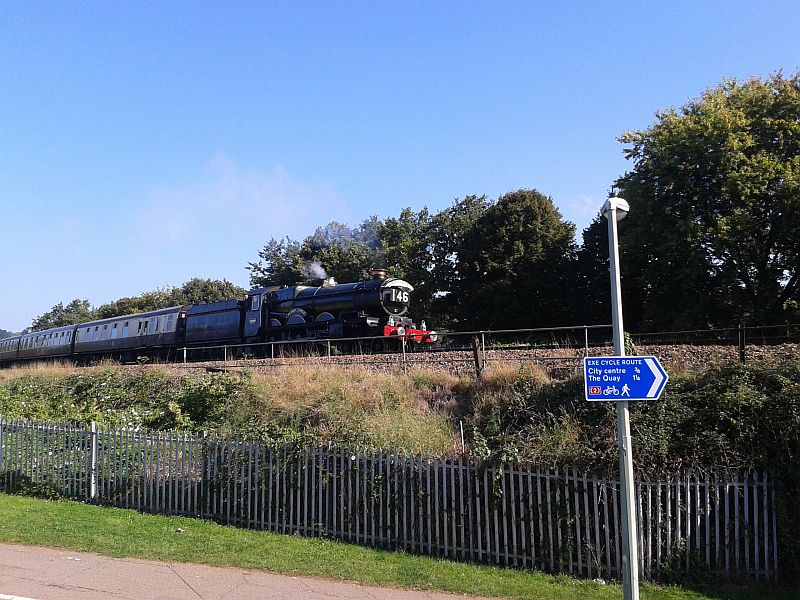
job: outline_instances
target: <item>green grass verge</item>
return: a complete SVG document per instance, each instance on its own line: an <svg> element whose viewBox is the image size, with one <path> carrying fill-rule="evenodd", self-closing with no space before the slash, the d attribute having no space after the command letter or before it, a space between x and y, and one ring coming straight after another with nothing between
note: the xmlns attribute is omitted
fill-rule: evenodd
<svg viewBox="0 0 800 600"><path fill-rule="evenodd" d="M472 565L409 555L400 552L380 551L323 539L311 539L238 529L197 519L148 515L129 510L93 506L71 501L50 501L0 494L0 541L5 542L68 548L113 556L200 563L353 581L366 584L525 599L602 599L621 598L620 586L539 573ZM715 588L692 590L686 588L643 584L641 591L642 599L653 600L797 598L797 591L783 587Z"/></svg>

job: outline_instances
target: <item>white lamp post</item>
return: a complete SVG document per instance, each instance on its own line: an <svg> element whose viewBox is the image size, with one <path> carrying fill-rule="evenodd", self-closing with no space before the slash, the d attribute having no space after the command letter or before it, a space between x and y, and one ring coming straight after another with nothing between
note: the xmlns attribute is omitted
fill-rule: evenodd
<svg viewBox="0 0 800 600"><path fill-rule="evenodd" d="M636 523L633 470L628 400L616 400L618 443L620 458L622 521L622 536L623 596L625 600L639 600L637 527ZM630 209L628 203L620 197L610 197L600 210L608 222L612 315L614 356L625 356L621 288L620 280L617 223L625 218Z"/></svg>

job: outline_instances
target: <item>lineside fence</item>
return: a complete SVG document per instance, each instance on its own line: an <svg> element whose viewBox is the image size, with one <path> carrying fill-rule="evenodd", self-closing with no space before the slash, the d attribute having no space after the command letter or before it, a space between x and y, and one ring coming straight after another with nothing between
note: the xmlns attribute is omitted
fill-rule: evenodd
<svg viewBox="0 0 800 600"><path fill-rule="evenodd" d="M569 374L581 368L580 362L583 357L611 351L611 325L577 325L573 326L527 329L439 332L436 343L416 343L412 336L278 341L259 344L178 348L176 359L179 364L213 359L241 366L241 358L265 358L268 365L306 364L309 357L336 364L363 364L367 354L371 364L383 364L406 369L419 364L427 366L432 364L455 365L457 370L474 371L478 374L493 362L515 360L535 363L556 374ZM631 342L641 347L685 345L689 346L728 347L732 349L731 358L743 363L765 350L757 351L759 347L800 343L800 324L768 326L746 326L742 324L737 327L699 330L643 333L630 334Z"/></svg>
<svg viewBox="0 0 800 600"><path fill-rule="evenodd" d="M89 502L162 514L200 517L252 529L337 539L352 543L452 559L606 579L619 578L621 566L619 482L564 468L539 468L513 464L483 467L465 456L450 458L422 456L390 451L250 443L231 438L179 432L136 431L1 418L0 423L0 489L9 492L45 493ZM775 581L779 573L774 489L767 473L714 474L685 472L652 480L636 479L640 569L645 579L656 579L667 569L674 573L707 572L720 579Z"/></svg>

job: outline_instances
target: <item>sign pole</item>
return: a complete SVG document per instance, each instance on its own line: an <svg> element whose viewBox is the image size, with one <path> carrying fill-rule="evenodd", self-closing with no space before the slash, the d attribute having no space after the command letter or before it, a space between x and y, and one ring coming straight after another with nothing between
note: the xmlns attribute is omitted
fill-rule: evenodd
<svg viewBox="0 0 800 600"><path fill-rule="evenodd" d="M635 509L635 486L634 482L629 413L629 404L627 400L616 400L616 407L620 470L622 534L622 562L623 596L624 600L639 600L637 527ZM617 226L617 222L628 213L628 203L619 198L610 198L603 206L602 211L608 222L612 313L613 344L615 356L625 356L622 305Z"/></svg>

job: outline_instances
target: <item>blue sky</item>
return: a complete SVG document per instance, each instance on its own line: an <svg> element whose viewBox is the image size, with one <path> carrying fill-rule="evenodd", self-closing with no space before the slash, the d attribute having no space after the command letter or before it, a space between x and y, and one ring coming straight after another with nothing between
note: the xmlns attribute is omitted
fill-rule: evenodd
<svg viewBox="0 0 800 600"><path fill-rule="evenodd" d="M628 168L616 138L625 130L649 127L657 110L681 105L727 77L744 78L800 69L799 2L473 2L86 2L0 2L0 328L18 331L58 302L85 297L95 305L199 277L225 278L246 287L249 273L244 268L271 236L301 238L332 219L355 225L370 215L393 216L405 207L438 211L467 194L499 195L525 186L550 195L565 216L582 230L597 211L614 179Z"/></svg>

